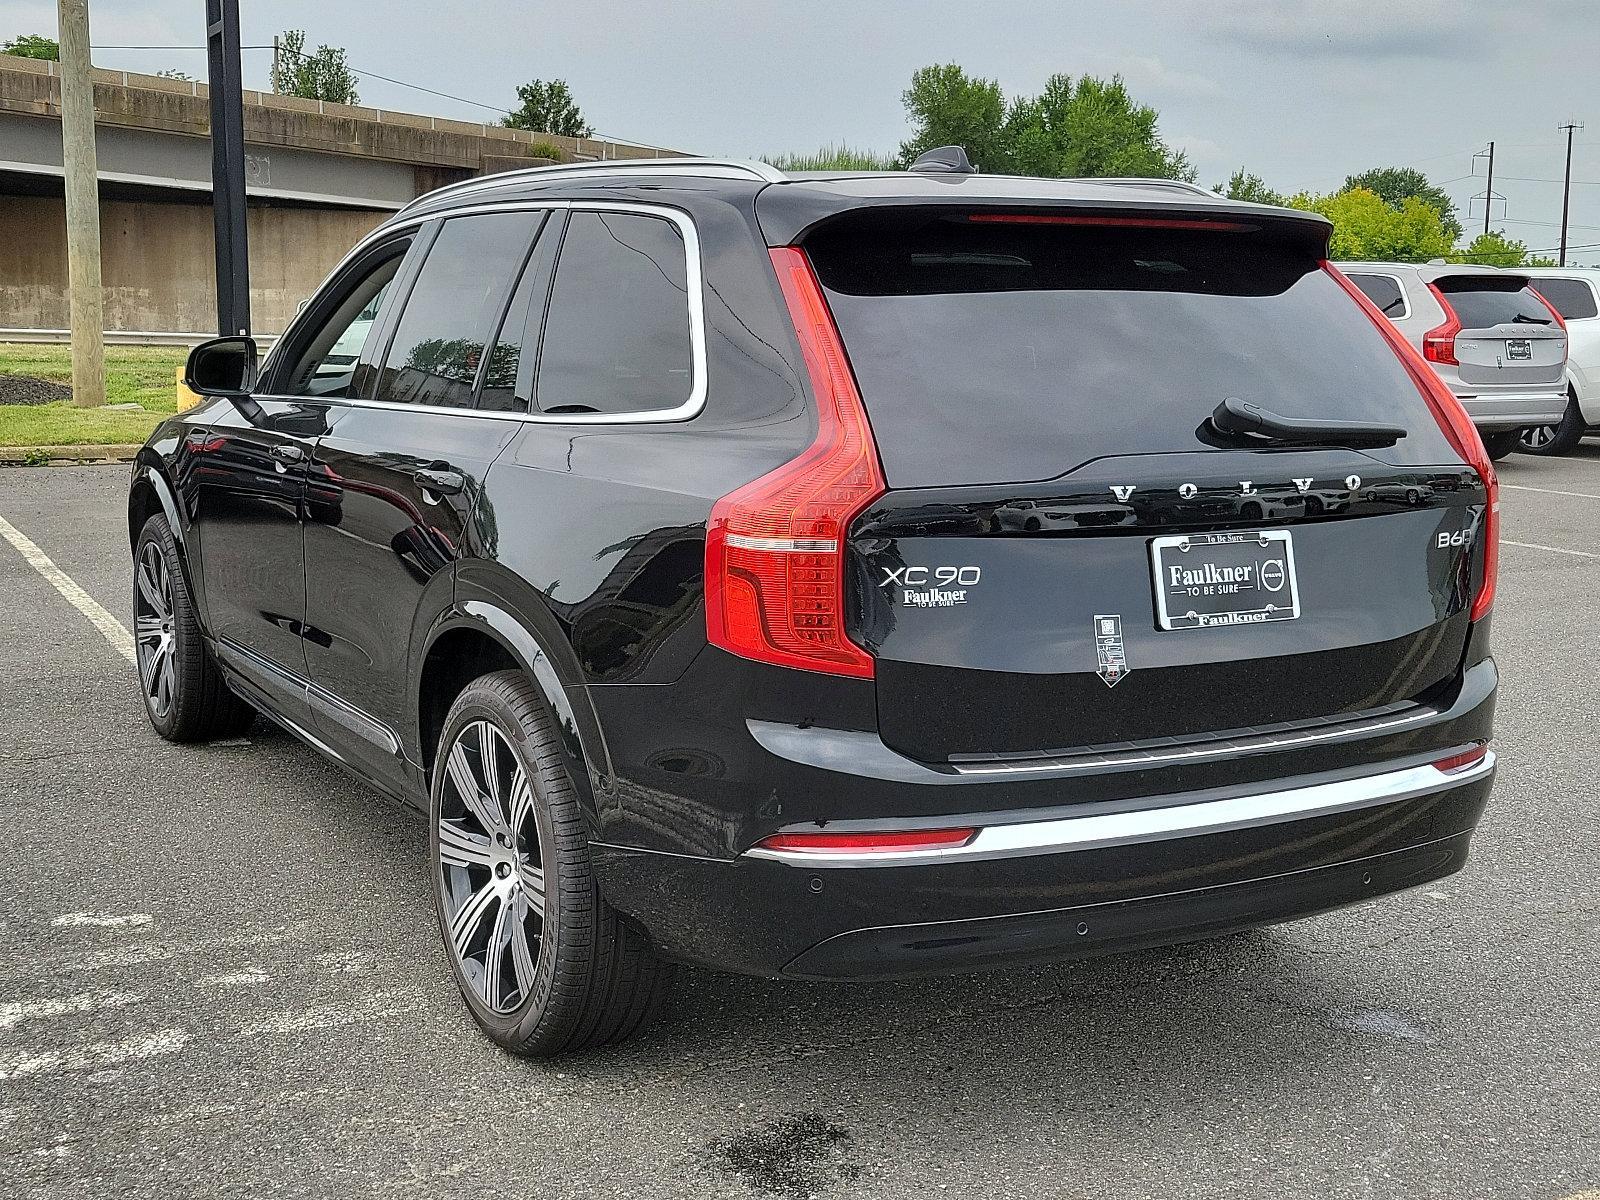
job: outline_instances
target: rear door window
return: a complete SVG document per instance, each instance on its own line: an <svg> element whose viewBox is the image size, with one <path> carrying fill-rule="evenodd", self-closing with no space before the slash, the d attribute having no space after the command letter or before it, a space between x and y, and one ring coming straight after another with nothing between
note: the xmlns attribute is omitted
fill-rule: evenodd
<svg viewBox="0 0 1600 1200"><path fill-rule="evenodd" d="M1533 280L1533 286L1556 310L1564 320L1581 320L1595 318L1600 312L1595 293L1587 282L1579 278L1538 277Z"/></svg>
<svg viewBox="0 0 1600 1200"><path fill-rule="evenodd" d="M1461 276L1442 276L1433 284L1444 296L1465 330L1489 329L1502 324L1551 325L1554 317L1522 276Z"/></svg>
<svg viewBox="0 0 1600 1200"><path fill-rule="evenodd" d="M676 224L664 218L634 213L575 211L570 215L553 282L537 372L537 403L545 413L633 413L669 410L684 404L692 394L693 370L685 240Z"/></svg>
<svg viewBox="0 0 1600 1200"><path fill-rule="evenodd" d="M484 352L542 213L521 211L447 219L430 247L391 339L374 398L386 402L451 407L469 407Z"/></svg>
<svg viewBox="0 0 1600 1200"><path fill-rule="evenodd" d="M1311 255L1250 232L973 221L962 215L867 215L819 229L806 243L841 330L891 484L904 487L1053 479L1099 456L1208 450L1203 425L1221 401L1235 396L1286 416L1406 424L1408 438L1371 454L1391 462L1449 463L1456 460L1414 382L1370 318Z"/></svg>
<svg viewBox="0 0 1600 1200"><path fill-rule="evenodd" d="M1393 319L1404 317L1407 307L1403 291L1397 280L1393 276L1350 273L1349 278L1385 315Z"/></svg>

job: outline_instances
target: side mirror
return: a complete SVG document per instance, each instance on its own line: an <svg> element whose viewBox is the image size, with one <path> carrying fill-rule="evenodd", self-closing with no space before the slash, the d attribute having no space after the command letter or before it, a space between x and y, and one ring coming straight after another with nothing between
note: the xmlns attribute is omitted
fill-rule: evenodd
<svg viewBox="0 0 1600 1200"><path fill-rule="evenodd" d="M213 339L197 346L189 353L184 376L184 385L199 396L239 399L249 397L257 386L259 361L257 346L252 338L235 336Z"/></svg>

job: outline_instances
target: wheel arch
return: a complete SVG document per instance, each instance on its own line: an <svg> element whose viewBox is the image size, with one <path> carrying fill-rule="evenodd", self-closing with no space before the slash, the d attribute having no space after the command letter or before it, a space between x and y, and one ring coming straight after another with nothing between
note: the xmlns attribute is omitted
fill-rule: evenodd
<svg viewBox="0 0 1600 1200"><path fill-rule="evenodd" d="M139 536L149 519L158 514L165 517L177 543L179 567L202 630L209 633L209 611L197 566L191 560L191 545L187 518L176 491L158 464L145 457L152 454L147 447L135 463L129 488L127 511L130 555L137 545Z"/></svg>
<svg viewBox="0 0 1600 1200"><path fill-rule="evenodd" d="M466 598L434 625L415 660L413 687L416 744L426 786L431 786L433 759L446 714L460 692L471 680L491 671L511 668L521 671L538 690L561 737L569 773L594 828L598 828L597 788L607 788L611 770L598 724L580 683L568 687L557 668L555 657L525 619L507 606L483 598ZM581 699L574 704L574 691Z"/></svg>

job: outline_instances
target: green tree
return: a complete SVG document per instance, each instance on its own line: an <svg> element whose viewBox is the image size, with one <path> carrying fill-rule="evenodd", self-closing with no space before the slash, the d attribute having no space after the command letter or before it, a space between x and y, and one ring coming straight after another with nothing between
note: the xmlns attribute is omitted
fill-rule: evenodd
<svg viewBox="0 0 1600 1200"><path fill-rule="evenodd" d="M1398 211L1408 199L1417 198L1439 213L1442 224L1453 245L1464 233L1454 202L1443 189L1431 183L1421 171L1407 167L1388 167L1372 169L1346 179L1342 191L1363 188L1376 194L1387 204Z"/></svg>
<svg viewBox="0 0 1600 1200"><path fill-rule="evenodd" d="M1056 177L1158 177L1192 181L1196 174L1184 153L1170 149L1157 133L1158 111L1134 101L1119 75L1108 81L1090 76L1072 77L1059 73L1050 77L1038 98L1015 100L1003 126L1012 169L1018 173Z"/></svg>
<svg viewBox="0 0 1600 1200"><path fill-rule="evenodd" d="M40 60L60 61L60 52L58 42L41 35L21 35L0 44L0 53Z"/></svg>
<svg viewBox="0 0 1600 1200"><path fill-rule="evenodd" d="M767 157L763 160L784 171L893 171L897 164L894 157L840 143L823 147L815 153L787 153Z"/></svg>
<svg viewBox="0 0 1600 1200"><path fill-rule="evenodd" d="M360 103L357 88L360 79L347 66L344 49L320 45L313 54L305 52L305 33L301 30L287 30L279 37L277 54L271 72L271 82L274 93L343 104L354 105Z"/></svg>
<svg viewBox="0 0 1600 1200"><path fill-rule="evenodd" d="M1333 259L1420 262L1448 255L1453 243L1437 210L1414 196L1394 208L1368 188L1356 187L1324 197L1302 193L1288 199L1289 206L1322 214L1334 224L1330 253Z"/></svg>
<svg viewBox="0 0 1600 1200"><path fill-rule="evenodd" d="M1157 110L1133 101L1120 75L1107 80L1089 76L1052 75L1038 97L1016 96L1008 104L997 81L970 77L955 63L918 69L903 98L914 135L901 148L901 162L907 165L923 152L940 145L962 145L974 165L989 173L1015 173L1057 177L1135 176L1193 179L1195 173L1184 154L1168 147L1157 134Z"/></svg>
<svg viewBox="0 0 1600 1200"><path fill-rule="evenodd" d="M1274 205L1284 205L1287 201L1287 197L1269 187L1260 176L1250 173L1241 168L1230 177L1226 184L1219 183L1213 187L1213 191L1232 199Z"/></svg>
<svg viewBox="0 0 1600 1200"><path fill-rule="evenodd" d="M537 79L516 88L520 108L503 119L504 126L569 137L584 138L592 136L593 129L584 119L573 98L567 84L561 80L542 81Z"/></svg>
<svg viewBox="0 0 1600 1200"><path fill-rule="evenodd" d="M1005 145L1006 104L997 81L969 77L956 63L928 66L917 70L902 98L914 134L900 148L901 165L908 165L927 150L944 145L959 145L966 149L969 159L982 170L999 173L1008 169L1010 156Z"/></svg>
<svg viewBox="0 0 1600 1200"><path fill-rule="evenodd" d="M1513 267L1523 265L1527 262L1527 248L1525 243L1506 237L1502 231L1479 234L1463 251L1451 255L1452 260L1473 264L1500 267Z"/></svg>

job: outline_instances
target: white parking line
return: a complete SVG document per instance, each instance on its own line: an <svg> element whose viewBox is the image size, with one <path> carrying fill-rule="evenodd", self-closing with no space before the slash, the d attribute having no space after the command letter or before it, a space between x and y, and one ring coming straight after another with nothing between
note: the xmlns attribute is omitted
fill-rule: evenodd
<svg viewBox="0 0 1600 1200"><path fill-rule="evenodd" d="M1595 494L1567 491L1537 487L1526 485L1520 485L1501 483L1502 489L1521 490L1577 498L1584 498L1600 500L1600 495Z"/></svg>
<svg viewBox="0 0 1600 1200"><path fill-rule="evenodd" d="M1515 547L1535 549L1589 559L1600 559L1600 554L1552 546L1501 539L1501 544Z"/></svg>
<svg viewBox="0 0 1600 1200"><path fill-rule="evenodd" d="M0 516L0 534L18 551L31 567L50 583L100 631L111 645L131 663L135 662L134 640L128 629L55 564L38 546L12 524Z"/></svg>

